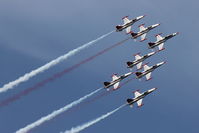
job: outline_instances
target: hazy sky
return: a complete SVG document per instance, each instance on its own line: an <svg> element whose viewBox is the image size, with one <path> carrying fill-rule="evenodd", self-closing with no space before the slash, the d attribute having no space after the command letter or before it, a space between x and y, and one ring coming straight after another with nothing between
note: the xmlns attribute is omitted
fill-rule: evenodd
<svg viewBox="0 0 199 133"><path fill-rule="evenodd" d="M134 97L132 91L139 89L142 91L155 87L159 89L147 97L143 101L145 105L141 108L133 108L125 107L113 115L81 132L84 133L99 133L103 132L108 133L135 132L144 133L148 132L152 133L195 133L199 132L198 125L199 114L198 81L198 52L199 48L198 41L198 24L199 20L198 13L198 2L195 0L184 1L180 0L169 0L165 1L155 0L150 1L146 0L135 1L129 0L118 1L110 0L87 0L81 1L67 0L36 0L32 1L22 0L0 0L0 86L21 76L30 71L41 66L55 58L66 53L71 50L104 34L114 30L115 25L122 23L121 17L128 15L131 18L146 14L145 18L134 25L133 30L138 31L137 25L145 23L146 26L157 23L161 23L161 25L147 35L148 40L142 43L131 40L86 64L56 80L12 103L7 106L0 107L0 132L5 133L12 133L46 115L98 88L101 87L103 82L111 80L110 76L114 73L122 74L128 72L125 62L134 59L132 55L138 52L145 54L152 51L147 49L147 42L152 41L156 41L154 35L161 32L165 35L175 32L180 32L180 34L165 44L166 50L154 56L147 61L151 65L158 63L162 61L167 61L167 64L152 73L153 80L149 82L134 80L111 94L86 105L81 107L77 110L65 113L31 131L33 133L57 133L88 121L114 109L125 103L127 98ZM52 75L65 69L128 37L122 33L114 33L100 42L95 46L91 47L74 56L60 64L37 76L24 83L20 84L16 89L0 94L0 101L19 93Z"/></svg>

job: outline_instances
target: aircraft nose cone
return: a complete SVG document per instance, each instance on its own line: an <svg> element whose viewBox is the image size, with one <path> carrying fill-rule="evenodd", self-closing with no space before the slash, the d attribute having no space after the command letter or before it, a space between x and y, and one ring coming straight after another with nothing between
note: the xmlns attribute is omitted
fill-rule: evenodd
<svg viewBox="0 0 199 133"><path fill-rule="evenodd" d="M156 27L160 25L161 24L156 24L151 27Z"/></svg>
<svg viewBox="0 0 199 133"><path fill-rule="evenodd" d="M161 62L156 65L159 66L160 66L166 63L165 61L163 62Z"/></svg>
<svg viewBox="0 0 199 133"><path fill-rule="evenodd" d="M158 88L153 88L153 90L156 90Z"/></svg>
<svg viewBox="0 0 199 133"><path fill-rule="evenodd" d="M155 25L157 26L161 25L159 24L161 23L157 24Z"/></svg>
<svg viewBox="0 0 199 133"><path fill-rule="evenodd" d="M151 91L154 91L158 88L152 88Z"/></svg>
<svg viewBox="0 0 199 133"><path fill-rule="evenodd" d="M140 17L143 18L147 15L143 15L143 16Z"/></svg>

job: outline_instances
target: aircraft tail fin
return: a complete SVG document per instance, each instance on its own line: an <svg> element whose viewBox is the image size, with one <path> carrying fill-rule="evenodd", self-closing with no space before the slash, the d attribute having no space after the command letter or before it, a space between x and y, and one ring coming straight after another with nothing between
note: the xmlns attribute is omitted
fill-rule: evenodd
<svg viewBox="0 0 199 133"><path fill-rule="evenodd" d="M132 109L133 107L133 99L127 99L127 102Z"/></svg>
<svg viewBox="0 0 199 133"><path fill-rule="evenodd" d="M135 73L138 78L141 74L142 76L142 72L137 72Z"/></svg>
<svg viewBox="0 0 199 133"><path fill-rule="evenodd" d="M122 28L122 26L118 25L117 24L116 29L118 29L118 30Z"/></svg>
<svg viewBox="0 0 199 133"><path fill-rule="evenodd" d="M127 99L127 102L130 106L132 103L133 99Z"/></svg>
<svg viewBox="0 0 199 133"><path fill-rule="evenodd" d="M110 82L104 82L105 87L106 86L110 85Z"/></svg>
<svg viewBox="0 0 199 133"><path fill-rule="evenodd" d="M129 68L133 63L129 61L126 63Z"/></svg>
<svg viewBox="0 0 199 133"><path fill-rule="evenodd" d="M137 33L131 32L131 36L133 37L137 35Z"/></svg>
<svg viewBox="0 0 199 133"><path fill-rule="evenodd" d="M148 45L150 48L154 45L155 45L155 43L149 42Z"/></svg>

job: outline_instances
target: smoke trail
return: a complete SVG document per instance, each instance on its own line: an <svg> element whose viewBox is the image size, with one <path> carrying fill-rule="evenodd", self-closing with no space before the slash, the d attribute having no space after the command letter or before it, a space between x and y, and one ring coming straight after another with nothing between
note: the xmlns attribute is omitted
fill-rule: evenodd
<svg viewBox="0 0 199 133"><path fill-rule="evenodd" d="M112 49L122 44L126 41L130 39L131 38L127 38L105 49L90 57L70 67L58 73L57 73L50 77L34 85L33 87L29 88L26 89L21 92L10 97L0 102L0 107L8 105L8 104L13 102L19 99L23 96L25 96L32 92L32 91L36 90L40 88L46 84L50 82L52 82L58 78L61 77L67 73L81 66L81 65L86 63L107 52Z"/></svg>
<svg viewBox="0 0 199 133"><path fill-rule="evenodd" d="M98 95L95 97L87 101L82 102L84 100L96 93L100 91L103 88L100 88L96 90L97 91L92 92L89 94L83 97L78 100L71 103L72 104L67 105L64 107L56 111L55 111L47 116L41 118L35 122L23 128L18 130L16 133L25 133L29 131L38 126L39 126L45 122L49 121L61 114L66 113L67 111L71 112L72 111L78 110L79 108L88 104L94 102L99 99L111 93L112 92L113 92L113 89L111 89L111 91L106 91L99 95ZM128 80L122 84L121 84L120 88L121 87L125 85L129 82L133 80L131 79ZM80 103L81 102L83 103L81 104L78 103ZM77 103L78 104L79 104L78 106ZM75 106L76 104L77 106ZM73 107L75 108L72 108Z"/></svg>
<svg viewBox="0 0 199 133"><path fill-rule="evenodd" d="M110 94L116 90L110 89L110 91L104 91L103 93L99 94L98 95L91 98L87 100L85 100L80 104L79 104L76 106L72 108L71 108L60 115L58 116L61 117L61 115L63 115L67 113L71 113L79 110L80 108L85 106L98 100L101 99L101 98L106 96ZM134 79L130 79L121 84L119 88L120 88L125 85L129 83L129 82L133 80ZM58 118L57 116L56 118Z"/></svg>
<svg viewBox="0 0 199 133"><path fill-rule="evenodd" d="M50 114L41 118L38 120L30 124L25 127L20 129L17 131L15 132L18 133L25 133L38 126L39 126L45 122L50 120L57 116L58 115L66 111L76 105L80 103L84 100L88 98L98 92L104 88L100 88L88 94L73 102L67 105L62 108L61 108L58 110L54 111Z"/></svg>
<svg viewBox="0 0 199 133"><path fill-rule="evenodd" d="M119 110L125 106L127 105L125 104L122 105L114 110L110 112L109 112L106 114L102 115L102 116L97 118L82 125L75 127L71 128L71 129L64 132L60 132L63 133L77 133L87 128L100 121L106 118Z"/></svg>
<svg viewBox="0 0 199 133"><path fill-rule="evenodd" d="M82 50L94 44L98 41L106 37L115 31L112 31L94 40L79 47L75 49L70 51L64 55L61 56L40 67L36 69L31 71L32 72L27 73L23 76L22 76L17 79L6 84L1 88L0 89L0 93L5 92L10 89L14 89L12 88L20 84L21 83L26 81L40 73L43 72L48 69L54 66L63 61L76 54Z"/></svg>

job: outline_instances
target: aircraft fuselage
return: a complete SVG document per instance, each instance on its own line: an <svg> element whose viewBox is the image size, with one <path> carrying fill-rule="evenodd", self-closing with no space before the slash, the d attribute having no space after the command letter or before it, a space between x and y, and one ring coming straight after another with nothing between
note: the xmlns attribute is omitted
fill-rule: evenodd
<svg viewBox="0 0 199 133"><path fill-rule="evenodd" d="M155 24L157 25L152 25L146 28L146 29L136 33L133 33L131 34L133 39L135 39L143 35L143 34L147 33L151 30L157 27L159 24Z"/></svg>
<svg viewBox="0 0 199 133"><path fill-rule="evenodd" d="M131 105L140 100L141 99L142 99L149 94L153 92L153 91L157 89L158 88L153 88L149 90L144 92L145 93L141 93L143 94L135 98L131 99L128 99L132 101L127 103L130 105ZM127 101L128 101L128 100L127 99Z"/></svg>
<svg viewBox="0 0 199 133"><path fill-rule="evenodd" d="M105 86L105 88L108 88L112 86L117 83L126 78L132 74L132 72L130 72L121 76L117 79L113 81L111 81L109 85Z"/></svg>
<svg viewBox="0 0 199 133"><path fill-rule="evenodd" d="M132 25L139 20L133 19L135 20L130 20L132 21L124 25L120 25L122 26L120 28L116 28L116 30L117 32L122 31Z"/></svg>
<svg viewBox="0 0 199 133"><path fill-rule="evenodd" d="M165 63L166 62L163 62L159 63L151 67L147 70L142 72L143 73L138 76L136 76L137 79L141 78L151 72L152 72L159 67Z"/></svg>
<svg viewBox="0 0 199 133"><path fill-rule="evenodd" d="M155 54L155 52L151 53L150 53L146 55L142 56L143 57L137 60L133 61L131 65L127 66L127 68L131 68L138 64L142 62L148 58Z"/></svg>
<svg viewBox="0 0 199 133"><path fill-rule="evenodd" d="M155 42L154 45L149 46L150 49L152 49L156 47L170 39L177 35L179 33L175 33L168 35L164 37L164 38L160 40Z"/></svg>
<svg viewBox="0 0 199 133"><path fill-rule="evenodd" d="M122 31L132 25L136 22L143 18L144 17L146 17L144 16L146 15L142 16L136 17L138 18L132 19L129 23L122 25L120 25L116 26L116 32L118 32Z"/></svg>

